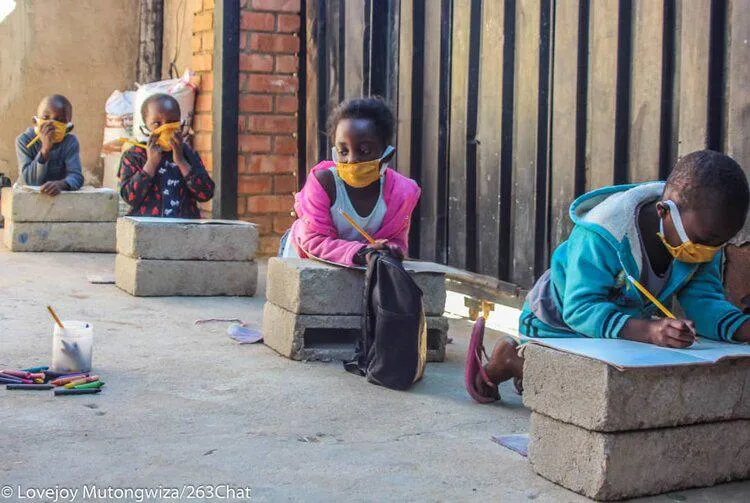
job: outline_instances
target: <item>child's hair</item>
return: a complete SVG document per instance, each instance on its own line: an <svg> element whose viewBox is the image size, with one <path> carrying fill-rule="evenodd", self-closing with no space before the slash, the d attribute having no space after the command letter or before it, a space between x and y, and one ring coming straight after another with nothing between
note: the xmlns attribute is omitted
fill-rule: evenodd
<svg viewBox="0 0 750 503"><path fill-rule="evenodd" d="M72 105L68 98L63 95L59 94L54 94L45 97L41 100L40 105L43 103L48 102L54 103L58 106L63 109L65 114L69 119L72 118Z"/></svg>
<svg viewBox="0 0 750 503"><path fill-rule="evenodd" d="M395 125L395 121L393 113L383 99L377 96L372 97L347 100L335 107L328 119L328 134L331 144L335 143L336 128L339 122L344 119L364 119L371 120L374 124L379 139L386 145L390 143L394 133Z"/></svg>
<svg viewBox="0 0 750 503"><path fill-rule="evenodd" d="M681 201L687 208L719 210L723 215L735 218L740 217L744 219L747 214L750 201L750 191L747 178L739 164L732 158L721 153L709 150L704 150L690 153L679 160L674 168L667 181L667 187L671 187L679 192Z"/></svg>
<svg viewBox="0 0 750 503"><path fill-rule="evenodd" d="M146 98L143 102L141 106L141 116L145 123L146 118L146 114L148 110L149 105L153 103L160 102L170 102L175 108L178 112L178 114L181 113L179 103L174 97L168 94L162 93L158 93L150 96Z"/></svg>

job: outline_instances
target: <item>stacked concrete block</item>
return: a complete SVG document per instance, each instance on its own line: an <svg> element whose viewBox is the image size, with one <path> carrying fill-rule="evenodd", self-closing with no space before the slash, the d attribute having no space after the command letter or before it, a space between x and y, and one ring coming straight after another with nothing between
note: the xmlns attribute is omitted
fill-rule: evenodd
<svg viewBox="0 0 750 503"><path fill-rule="evenodd" d="M258 231L254 224L237 221L180 219L139 217L123 217L117 221L117 253L115 268L115 280L118 287L135 296L253 296L257 287L258 266L254 260L258 245Z"/></svg>
<svg viewBox="0 0 750 503"><path fill-rule="evenodd" d="M364 285L364 270L339 267L313 260L271 258L268 264L267 287L263 326L264 342L283 356L296 360L348 360L354 356L354 345L360 335ZM407 261L404 265L424 294L423 299L428 335L428 361L439 362L444 360L447 341L448 322L443 316L446 299L445 275L431 270L422 263L412 265Z"/></svg>
<svg viewBox="0 0 750 503"><path fill-rule="evenodd" d="M116 193L110 189L84 188L78 191L63 192L54 197L45 195L30 187L2 188L1 211L5 221L3 232L3 241L6 247L15 252L114 252L116 247L115 235L118 210L118 198Z"/></svg>
<svg viewBox="0 0 750 503"><path fill-rule="evenodd" d="M601 361L531 344L524 348L524 404L532 410L529 455L531 466L538 474L571 490L597 500L615 500L705 486L735 480L750 478L750 364L739 360L711 365L705 364L619 370Z"/></svg>

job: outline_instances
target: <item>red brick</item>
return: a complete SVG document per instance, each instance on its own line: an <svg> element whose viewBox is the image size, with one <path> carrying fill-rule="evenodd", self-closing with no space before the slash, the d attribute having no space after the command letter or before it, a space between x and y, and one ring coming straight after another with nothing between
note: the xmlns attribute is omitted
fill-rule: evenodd
<svg viewBox="0 0 750 503"><path fill-rule="evenodd" d="M207 132L197 132L194 137L194 146L195 150L199 151L210 151L212 147L212 135Z"/></svg>
<svg viewBox="0 0 750 503"><path fill-rule="evenodd" d="M195 105L195 112L208 112L212 111L212 94L207 92L203 92L198 94Z"/></svg>
<svg viewBox="0 0 750 503"><path fill-rule="evenodd" d="M193 123L193 128L196 132L200 131L209 132L213 131L213 118L211 114L199 114L194 116Z"/></svg>
<svg viewBox="0 0 750 503"><path fill-rule="evenodd" d="M255 51L270 53L294 53L298 51L299 47L299 39L296 35L280 34L250 33L250 48Z"/></svg>
<svg viewBox="0 0 750 503"><path fill-rule="evenodd" d="M276 136L274 142L274 152L280 154L297 154L297 139L290 136Z"/></svg>
<svg viewBox="0 0 750 503"><path fill-rule="evenodd" d="M280 239L280 236L274 235L269 235L260 237L259 250L258 252L260 256L275 256L278 251Z"/></svg>
<svg viewBox="0 0 750 503"><path fill-rule="evenodd" d="M241 112L273 112L273 105L272 96L264 95L240 94L239 107Z"/></svg>
<svg viewBox="0 0 750 503"><path fill-rule="evenodd" d="M253 223L258 227L258 231L261 236L271 234L273 227L273 216L269 215L255 215L247 211L247 201L245 207L245 213L238 213L241 220Z"/></svg>
<svg viewBox="0 0 750 503"><path fill-rule="evenodd" d="M273 215L273 231L278 234L282 234L288 230L294 222L296 218L289 215Z"/></svg>
<svg viewBox="0 0 750 503"><path fill-rule="evenodd" d="M249 195L270 194L272 189L272 181L270 176L257 176L239 175L238 194Z"/></svg>
<svg viewBox="0 0 750 503"><path fill-rule="evenodd" d="M250 131L257 132L278 133L276 134L292 133L297 131L297 121L295 117L280 115L256 115L250 117L248 125Z"/></svg>
<svg viewBox="0 0 750 503"><path fill-rule="evenodd" d="M200 79L200 90L204 92L209 92L213 90L213 73L212 72L201 74Z"/></svg>
<svg viewBox="0 0 750 503"><path fill-rule="evenodd" d="M213 12L202 12L194 15L193 24L192 28L194 33L205 31L211 31L213 28Z"/></svg>
<svg viewBox="0 0 750 503"><path fill-rule="evenodd" d="M248 212L252 214L284 213L288 213L292 210L294 202L293 196L289 195L260 195L258 196L252 196L248 197Z"/></svg>
<svg viewBox="0 0 750 503"><path fill-rule="evenodd" d="M284 14L280 14L278 17L278 32L285 32L289 33L298 32L300 28L300 16L295 14L294 15Z"/></svg>
<svg viewBox="0 0 750 503"><path fill-rule="evenodd" d="M212 160L213 160L212 152L209 151L207 152L200 153L200 156L205 168L209 173L209 174L213 173L213 164Z"/></svg>
<svg viewBox="0 0 750 503"><path fill-rule="evenodd" d="M297 57L293 55L279 55L274 58L276 59L275 72L280 73L296 73L298 70L298 66Z"/></svg>
<svg viewBox="0 0 750 503"><path fill-rule="evenodd" d="M292 76L286 76L273 74L269 75L263 74L252 74L249 78L249 82L248 86L250 91L258 92L281 93L285 93L296 92L297 88L297 78Z"/></svg>
<svg viewBox="0 0 750 503"><path fill-rule="evenodd" d="M259 54L240 54L240 71L263 72L271 72L273 69L273 57L269 55Z"/></svg>
<svg viewBox="0 0 750 503"><path fill-rule="evenodd" d="M294 192L298 190L297 184L297 180L296 176L292 175L277 175L279 176L274 176L273 193L278 194L289 194ZM296 160L296 156L294 159Z"/></svg>
<svg viewBox="0 0 750 503"><path fill-rule="evenodd" d="M253 0L252 5L253 9L258 10L278 11L293 12L300 12L300 0Z"/></svg>
<svg viewBox="0 0 750 503"><path fill-rule="evenodd" d="M241 15L241 23L240 27L242 30L265 31L273 32L275 29L275 15L270 13L244 12Z"/></svg>
<svg viewBox="0 0 750 503"><path fill-rule="evenodd" d="M264 153L271 151L271 137L267 136L247 134L240 134L238 137L239 149L241 152Z"/></svg>
<svg viewBox="0 0 750 503"><path fill-rule="evenodd" d="M192 37L191 48L193 53L197 53L201 51L202 45L201 43L202 37L200 34L194 34Z"/></svg>
<svg viewBox="0 0 750 503"><path fill-rule="evenodd" d="M277 173L286 174L295 172L297 164L297 160L296 156L277 155L252 155L247 165L247 171L250 173Z"/></svg>
<svg viewBox="0 0 750 503"><path fill-rule="evenodd" d="M192 57L192 69L199 72L202 71L208 71L212 70L212 54L194 54Z"/></svg>
<svg viewBox="0 0 750 503"><path fill-rule="evenodd" d="M213 32L202 32L202 50L210 52L213 51L214 45L214 36Z"/></svg>
<svg viewBox="0 0 750 503"><path fill-rule="evenodd" d="M241 195L238 195L237 200L237 215L240 216L244 215L246 213L247 203L247 198Z"/></svg>

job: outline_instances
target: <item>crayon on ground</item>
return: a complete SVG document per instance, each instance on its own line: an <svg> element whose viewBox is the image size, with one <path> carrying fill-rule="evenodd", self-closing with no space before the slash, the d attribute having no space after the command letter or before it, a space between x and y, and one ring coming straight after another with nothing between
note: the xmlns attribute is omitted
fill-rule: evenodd
<svg viewBox="0 0 750 503"><path fill-rule="evenodd" d="M106 384L105 383L100 381L89 382L91 383L81 384L73 387L73 389L94 389L102 387Z"/></svg>
<svg viewBox="0 0 750 503"><path fill-rule="evenodd" d="M64 386L67 390L75 387L81 385L88 383L95 382L99 380L99 376L94 375L94 376L87 377L74 380L65 384Z"/></svg>
<svg viewBox="0 0 750 503"><path fill-rule="evenodd" d="M56 386L49 384L8 384L6 387L7 390L47 390L54 389Z"/></svg>
<svg viewBox="0 0 750 503"><path fill-rule="evenodd" d="M101 388L96 388L94 389L56 389L54 392L55 396L72 395L76 395L93 394L101 392Z"/></svg>

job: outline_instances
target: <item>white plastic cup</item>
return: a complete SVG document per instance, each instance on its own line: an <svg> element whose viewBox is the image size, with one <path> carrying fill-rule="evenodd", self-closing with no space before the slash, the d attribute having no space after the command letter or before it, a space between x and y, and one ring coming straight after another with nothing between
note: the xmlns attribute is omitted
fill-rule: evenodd
<svg viewBox="0 0 750 503"><path fill-rule="evenodd" d="M52 371L57 372L67 372L72 373L87 372L91 370L93 344L93 327L90 323L79 321L62 321L65 328L61 328L56 324L54 325L53 340Z"/></svg>

